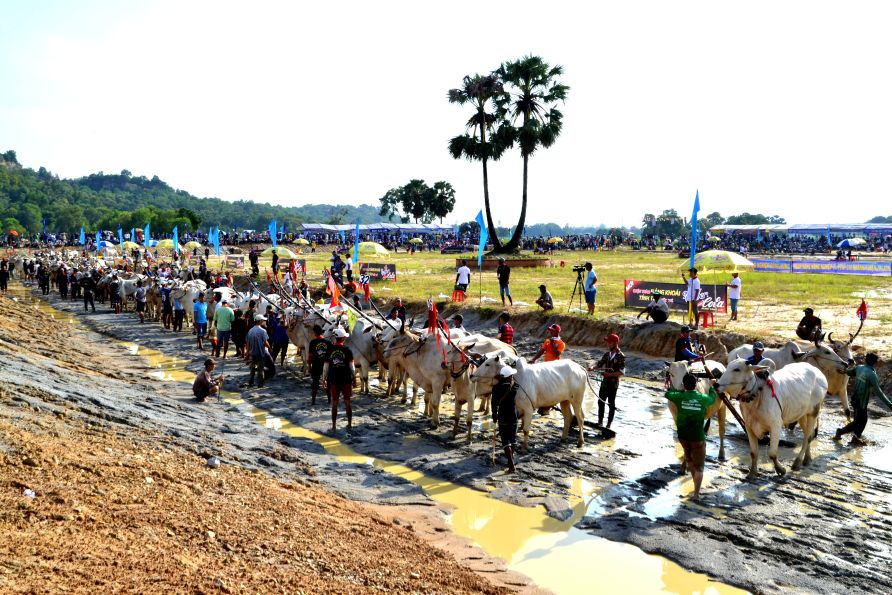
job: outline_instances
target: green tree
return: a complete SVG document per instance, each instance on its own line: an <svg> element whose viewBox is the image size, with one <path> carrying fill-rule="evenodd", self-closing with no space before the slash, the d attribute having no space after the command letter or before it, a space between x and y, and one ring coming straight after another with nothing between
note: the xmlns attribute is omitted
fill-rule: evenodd
<svg viewBox="0 0 892 595"><path fill-rule="evenodd" d="M440 181L435 183L430 193L430 198L428 206L428 214L431 219L438 218L442 224L443 218L453 211L455 200L455 192L450 183Z"/></svg>
<svg viewBox="0 0 892 595"><path fill-rule="evenodd" d="M512 138L512 129L503 120L501 126L496 127L498 116L486 110L494 105L494 99L504 92L503 84L495 74L482 76L477 73L473 76L465 76L461 87L449 90L448 95L449 102L463 106L470 103L475 111L466 123L466 133L450 139L448 149L453 158L458 159L463 157L471 161L480 161L482 165L485 214L489 235L496 250L501 250L501 243L497 236L491 213L488 180L488 160L498 160L510 145Z"/></svg>
<svg viewBox="0 0 892 595"><path fill-rule="evenodd" d="M562 129L562 114L556 107L557 103L565 101L570 87L559 82L557 78L563 74L562 66L550 66L538 56L527 56L516 61L503 63L496 72L503 85L503 90L496 99L498 115L508 119L514 127L512 137L519 146L523 162L523 183L521 212L518 223L509 242L496 252L512 252L517 249L524 231L528 198L528 173L529 159L539 147L548 148L554 144Z"/></svg>
<svg viewBox="0 0 892 595"><path fill-rule="evenodd" d="M733 225L749 225L772 224L783 224L786 222L783 218L776 216L767 216L760 214L752 214L745 212L738 215L729 216L725 222L726 224Z"/></svg>
<svg viewBox="0 0 892 595"><path fill-rule="evenodd" d="M42 211L38 206L29 202L27 202L20 205L16 213L15 217L28 232L33 233L37 233L41 231L42 227Z"/></svg>

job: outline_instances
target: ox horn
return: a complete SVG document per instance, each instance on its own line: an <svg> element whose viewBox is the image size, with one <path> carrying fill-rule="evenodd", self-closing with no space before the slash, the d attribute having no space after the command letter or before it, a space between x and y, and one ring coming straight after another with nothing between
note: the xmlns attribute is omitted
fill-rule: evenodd
<svg viewBox="0 0 892 595"><path fill-rule="evenodd" d="M832 337L833 332L830 332L827 336L828 341L832 343L833 340Z"/></svg>
<svg viewBox="0 0 892 595"><path fill-rule="evenodd" d="M848 333L850 334L850 338L846 345L851 345L856 337L859 335L863 326L864 321L863 318L860 322L859 326L855 334Z"/></svg>
<svg viewBox="0 0 892 595"><path fill-rule="evenodd" d="M401 319L401 323L399 332L401 333L399 334L405 334L405 320L403 319Z"/></svg>

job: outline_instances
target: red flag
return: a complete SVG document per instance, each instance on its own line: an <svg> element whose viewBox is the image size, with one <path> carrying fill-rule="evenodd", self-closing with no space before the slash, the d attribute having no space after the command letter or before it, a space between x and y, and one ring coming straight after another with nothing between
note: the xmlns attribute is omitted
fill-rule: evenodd
<svg viewBox="0 0 892 595"><path fill-rule="evenodd" d="M856 314L860 321L864 321L867 317L868 312L868 308L864 298L859 306L856 311Z"/></svg>
<svg viewBox="0 0 892 595"><path fill-rule="evenodd" d="M272 278L270 273L268 269L266 272L266 278L269 283L273 282L272 281Z"/></svg>
<svg viewBox="0 0 892 595"><path fill-rule="evenodd" d="M339 306L339 297L340 293L336 283L334 279L333 275L329 275L328 280L328 287L330 292L332 296L330 306L332 308Z"/></svg>
<svg viewBox="0 0 892 595"><path fill-rule="evenodd" d="M296 270L295 261L293 258L289 263L289 271L291 275L292 280L296 280Z"/></svg>

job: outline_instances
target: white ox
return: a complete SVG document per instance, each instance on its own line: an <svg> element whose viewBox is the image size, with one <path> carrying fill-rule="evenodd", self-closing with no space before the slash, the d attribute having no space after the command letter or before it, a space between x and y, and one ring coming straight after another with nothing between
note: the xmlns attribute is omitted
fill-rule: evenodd
<svg viewBox="0 0 892 595"><path fill-rule="evenodd" d="M680 390L684 390L683 377L690 372L695 373L704 371L703 364L694 364L684 361L668 363L667 374L671 387ZM727 409L723 400L718 397L714 404L707 410L705 418L709 419L716 415L718 419L720 443L719 460L725 460L724 438L725 434ZM714 377L720 376L725 370L725 366L716 361L709 360L705 361L706 370L711 371ZM707 378L698 378L695 390L703 394L708 394L712 385ZM669 409L675 421L677 414L677 406L669 401ZM683 475L687 471L685 459L683 457L681 471Z"/></svg>
<svg viewBox="0 0 892 595"><path fill-rule="evenodd" d="M401 333L388 341L384 346L384 356L390 364L402 367L417 387L423 388L425 392L425 414L431 418L431 424L435 429L439 424L439 407L442 394L451 383L455 398L453 436L458 434L458 422L463 404L467 404L467 438L470 442L473 416L474 391L475 387L469 376L469 367L471 363L452 345L441 338L439 344L435 334L420 336L404 328Z"/></svg>
<svg viewBox="0 0 892 595"><path fill-rule="evenodd" d="M830 345L818 343L808 344L802 349L800 345L791 340L781 348L764 350L763 357L771 360L779 371L788 365L798 362L810 363L818 368L824 375L828 385L828 396L832 395L838 397L847 417L850 417L847 392L848 378L845 373L847 366L853 363L852 354L847 344L840 341L831 341ZM728 362L733 362L735 358L746 359L752 355L752 345L745 344L729 352Z"/></svg>
<svg viewBox="0 0 892 595"><path fill-rule="evenodd" d="M499 354L512 361L518 356L515 348L497 339L478 334L470 334L457 341L457 345L467 353L476 356L477 361L482 361L483 358ZM492 384L485 382L477 386L476 393L479 404L477 411L486 414L490 412Z"/></svg>
<svg viewBox="0 0 892 595"><path fill-rule="evenodd" d="M517 357L513 362L513 366L517 372L514 377L518 387L515 407L522 415L522 430L524 434L524 446L528 451L529 431L534 411L559 404L564 418L562 440L567 441L572 418L576 417L579 433L577 446L581 447L584 442L584 419L583 402L587 381L586 371L578 364L571 360L559 360L530 364ZM479 384L487 379L493 384L502 367L511 363L505 356L495 355L487 358L470 376L471 380Z"/></svg>
<svg viewBox="0 0 892 595"><path fill-rule="evenodd" d="M820 409L827 391L827 382L820 370L808 363L792 363L770 375L771 384L755 373L768 370L767 366L751 366L739 359L731 362L719 380L717 389L740 400L742 414L746 424L751 454L751 466L747 479L754 479L757 475L759 440L767 431L770 435L768 454L778 475L783 475L786 471L777 458L781 428L797 422L803 430L803 444L793 464L793 471L811 463L811 445L815 437Z"/></svg>

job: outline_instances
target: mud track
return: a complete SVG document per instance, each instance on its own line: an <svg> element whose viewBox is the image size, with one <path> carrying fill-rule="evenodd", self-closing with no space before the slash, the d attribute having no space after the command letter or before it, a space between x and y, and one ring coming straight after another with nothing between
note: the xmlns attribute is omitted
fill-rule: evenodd
<svg viewBox="0 0 892 595"><path fill-rule="evenodd" d="M528 506L545 505L553 516L602 537L629 543L677 561L685 567L756 592L891 592L892 584L888 570L892 561L892 449L885 444L892 436L891 419L872 404L866 447L855 448L829 440L833 430L844 422L837 401L827 402L821 416L819 439L814 449L815 461L809 469L776 478L762 450L761 478L752 483L744 482L750 459L745 437L730 415L726 440L727 462L717 462L718 440L715 422L708 441L706 479L700 503L689 503L684 497L691 489L689 478L680 478L673 429L659 383L628 379L622 383L617 403L616 438L609 441L586 429L586 447L577 450L573 433L569 444L560 444L560 420L557 412L534 420L530 452L519 456L520 473L512 477L501 472L502 460L491 463L492 447L489 421L476 414L472 444L465 444L463 420L457 440L451 434L452 398L444 398L440 429L431 429L420 412L400 403L400 398L385 398L374 381L371 394L354 398L354 433L338 432L339 439L361 454L401 463L432 476L490 492L493 497ZM266 388L242 393L255 408L323 434L330 423L327 407L309 405L309 383L292 368L271 381ZM195 371L207 354L196 351L190 334L175 336L155 324L139 326L131 316L82 315L77 306L55 302L55 306L72 311L95 330L122 341L134 342L187 360L186 368ZM630 373L651 380L659 375L663 361L627 352ZM226 366L230 390L247 380L247 367L230 362ZM580 362L600 356L600 350L571 348L568 355ZM539 346L539 338L519 344L521 352L529 356ZM780 459L788 468L797 451L781 447ZM597 419L591 394L586 401L587 420ZM209 434L209 439L227 441L245 430L231 434ZM802 435L796 431L784 437L798 448ZM477 321L466 319L466 326L473 329ZM300 449L304 445L283 441Z"/></svg>

